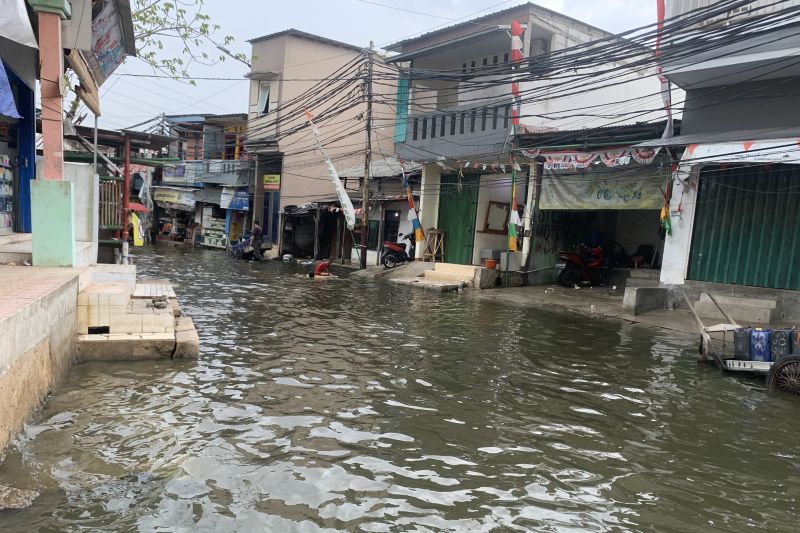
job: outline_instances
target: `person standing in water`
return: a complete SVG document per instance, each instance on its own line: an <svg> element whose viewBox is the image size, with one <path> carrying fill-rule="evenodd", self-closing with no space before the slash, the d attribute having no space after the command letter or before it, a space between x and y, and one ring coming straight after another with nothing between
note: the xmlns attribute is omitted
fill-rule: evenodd
<svg viewBox="0 0 800 533"><path fill-rule="evenodd" d="M251 233L251 241L250 243L253 248L253 261L263 262L263 258L261 254L261 247L263 239L263 231L258 220L254 220Z"/></svg>

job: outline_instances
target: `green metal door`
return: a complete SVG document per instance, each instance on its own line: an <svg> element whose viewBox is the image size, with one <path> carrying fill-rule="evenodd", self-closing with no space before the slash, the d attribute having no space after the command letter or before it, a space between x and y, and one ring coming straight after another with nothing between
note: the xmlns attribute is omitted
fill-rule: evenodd
<svg viewBox="0 0 800 533"><path fill-rule="evenodd" d="M449 263L464 264L472 264L478 195L480 182L480 175L467 175L460 178L456 176L442 176L439 203L438 228L444 232L445 261Z"/></svg>
<svg viewBox="0 0 800 533"><path fill-rule="evenodd" d="M794 165L755 165L732 168L707 167L701 171L689 266L688 278L694 280L783 289L800 290L800 185L800 170Z"/></svg>

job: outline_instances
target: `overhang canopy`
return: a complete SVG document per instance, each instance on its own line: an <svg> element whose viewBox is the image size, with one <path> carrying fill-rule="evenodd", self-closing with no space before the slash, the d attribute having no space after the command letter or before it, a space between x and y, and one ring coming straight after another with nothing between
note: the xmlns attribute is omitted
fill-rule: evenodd
<svg viewBox="0 0 800 533"><path fill-rule="evenodd" d="M734 142L744 142L760 140L791 138L800 138L800 127L789 127L787 128L775 128L744 130L737 130L701 133L688 134L650 140L637 144L636 147L655 147L686 146L694 144L704 144Z"/></svg>

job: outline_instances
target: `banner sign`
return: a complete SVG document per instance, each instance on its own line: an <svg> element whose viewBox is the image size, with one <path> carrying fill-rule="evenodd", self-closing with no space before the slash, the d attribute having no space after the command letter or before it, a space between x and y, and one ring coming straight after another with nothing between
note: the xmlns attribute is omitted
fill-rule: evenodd
<svg viewBox="0 0 800 533"><path fill-rule="evenodd" d="M629 147L602 151L582 152L574 152L535 150L523 150L523 155L531 159L545 157L544 170L565 170L588 169L591 165L601 163L610 168L623 167L635 163L644 165L652 163L662 148L642 148Z"/></svg>
<svg viewBox="0 0 800 533"><path fill-rule="evenodd" d="M185 191L176 189L162 188L156 188L153 198L154 200L165 207L186 210L193 210L195 206L195 199L192 191Z"/></svg>
<svg viewBox="0 0 800 533"><path fill-rule="evenodd" d="M246 189L238 189L231 187L223 187L220 199L220 207L226 209L244 211L249 210L249 197Z"/></svg>
<svg viewBox="0 0 800 533"><path fill-rule="evenodd" d="M611 172L601 167L590 168L580 172L568 172L556 170L546 170L542 180L542 190L539 205L542 210L605 210L660 209L664 203L662 189L666 176L670 170L668 166L662 169L660 165L636 166L639 168L627 169Z"/></svg>
<svg viewBox="0 0 800 533"><path fill-rule="evenodd" d="M262 177L263 190L268 191L280 191L280 182L281 178L280 174L263 174Z"/></svg>
<svg viewBox="0 0 800 533"><path fill-rule="evenodd" d="M86 57L87 63L90 68L98 86L102 85L106 80L125 59L126 55L124 39L121 28L119 15L114 2L107 2L101 12L92 22L92 50Z"/></svg>

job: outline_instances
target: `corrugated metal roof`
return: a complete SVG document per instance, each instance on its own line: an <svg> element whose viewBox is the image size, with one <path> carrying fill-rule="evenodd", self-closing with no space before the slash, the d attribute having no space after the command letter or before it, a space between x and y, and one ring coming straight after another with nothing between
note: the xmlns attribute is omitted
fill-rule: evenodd
<svg viewBox="0 0 800 533"><path fill-rule="evenodd" d="M401 167L400 162L397 158L383 158L371 162L370 169L371 178L384 178L398 176L402 175L403 171ZM345 178L363 178L364 174L364 165L362 164L338 172L339 176ZM418 163L404 162L404 165L406 174L411 174L421 172L422 165Z"/></svg>
<svg viewBox="0 0 800 533"><path fill-rule="evenodd" d="M532 2L525 3L498 11L467 21L455 24L439 30L430 31L409 39L405 39L389 45L384 49L391 51L406 53L415 49L412 45L407 49L406 47L420 40L425 40L434 35L441 34L443 35L463 28L467 30L443 39L438 44L443 44L454 39L459 39L486 28L486 26L481 24L482 21L517 11L523 11L530 12L535 10L550 16L555 16L611 36L610 32L550 9L538 5ZM472 32L468 29L474 26L484 26Z"/></svg>
<svg viewBox="0 0 800 533"><path fill-rule="evenodd" d="M258 42L278 38L284 36L293 36L319 42L360 52L364 50L364 48L324 37L299 30L290 27L289 29L266 35L248 40L247 42L252 44Z"/></svg>
<svg viewBox="0 0 800 533"><path fill-rule="evenodd" d="M777 128L742 130L725 131L689 134L650 140L641 143L635 146L645 147L685 146L695 144L701 144L731 142L743 142L757 140L792 138L796 138L800 137L800 127L785 127L783 128Z"/></svg>

